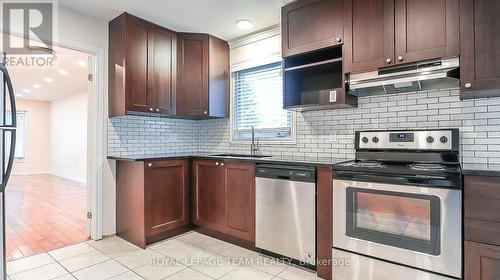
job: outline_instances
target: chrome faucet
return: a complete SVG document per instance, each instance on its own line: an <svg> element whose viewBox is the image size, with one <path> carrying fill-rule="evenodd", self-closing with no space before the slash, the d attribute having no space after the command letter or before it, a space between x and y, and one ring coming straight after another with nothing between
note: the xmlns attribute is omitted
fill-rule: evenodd
<svg viewBox="0 0 500 280"><path fill-rule="evenodd" d="M258 139L256 144L255 137L255 131L254 126L252 126L251 133L252 133L251 142L251 155L254 156L257 154L255 153L259 150L258 143Z"/></svg>

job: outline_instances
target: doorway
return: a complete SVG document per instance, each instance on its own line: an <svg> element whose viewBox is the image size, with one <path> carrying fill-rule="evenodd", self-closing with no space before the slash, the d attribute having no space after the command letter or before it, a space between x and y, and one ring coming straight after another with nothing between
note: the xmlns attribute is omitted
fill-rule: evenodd
<svg viewBox="0 0 500 280"><path fill-rule="evenodd" d="M64 47L53 47L57 57L56 66L47 69L35 68L19 68L9 69L16 97L17 113L17 132L15 158L12 174L5 192L5 213L6 261L14 260L82 242L90 238L91 225L87 215L91 201L91 192L89 187L89 145L90 127L89 122L90 114L89 97L92 85L89 81L93 57L87 53Z"/></svg>

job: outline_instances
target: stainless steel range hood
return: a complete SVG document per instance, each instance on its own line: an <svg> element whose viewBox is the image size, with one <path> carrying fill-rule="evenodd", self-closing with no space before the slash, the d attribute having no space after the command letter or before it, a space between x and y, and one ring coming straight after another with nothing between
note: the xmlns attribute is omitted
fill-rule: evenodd
<svg viewBox="0 0 500 280"><path fill-rule="evenodd" d="M459 58L451 58L406 65L384 68L377 71L356 74L352 74L348 77L349 93L356 96L364 96L393 93L427 90L457 87L459 86Z"/></svg>

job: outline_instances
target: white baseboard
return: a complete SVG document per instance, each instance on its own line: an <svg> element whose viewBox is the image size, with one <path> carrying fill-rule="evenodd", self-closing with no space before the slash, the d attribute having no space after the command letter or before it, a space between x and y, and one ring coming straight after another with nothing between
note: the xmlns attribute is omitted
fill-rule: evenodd
<svg viewBox="0 0 500 280"><path fill-rule="evenodd" d="M49 174L73 181L83 186L84 186L88 185L85 179L78 176L75 176L71 174L55 172L15 172L17 173L12 173L12 176L25 176L34 175Z"/></svg>
<svg viewBox="0 0 500 280"><path fill-rule="evenodd" d="M85 179L81 177L66 173L61 172L57 172L55 171L50 174L52 174L59 177L73 181L78 183L84 186L88 185L87 184L86 179Z"/></svg>

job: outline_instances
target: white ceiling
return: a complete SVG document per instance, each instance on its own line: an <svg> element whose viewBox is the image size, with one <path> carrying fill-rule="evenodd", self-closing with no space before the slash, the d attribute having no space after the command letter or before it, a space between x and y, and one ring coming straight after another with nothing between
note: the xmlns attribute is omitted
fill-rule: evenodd
<svg viewBox="0 0 500 280"><path fill-rule="evenodd" d="M8 69L17 98L44 101L50 101L59 99L69 95L80 93L87 91L88 85L88 55L82 52L54 46L53 48L56 54L57 59L53 67L42 68L38 67L8 67ZM61 70L67 71L67 75L62 75L58 72ZM45 81L46 78L52 79L52 82Z"/></svg>
<svg viewBox="0 0 500 280"><path fill-rule="evenodd" d="M280 23L280 8L291 0L146 0L65 0L58 3L82 13L108 21L125 11L173 30L181 32L198 32L211 34L226 40L232 39ZM254 22L253 28L249 30L241 30L236 25L236 20L247 19Z"/></svg>

